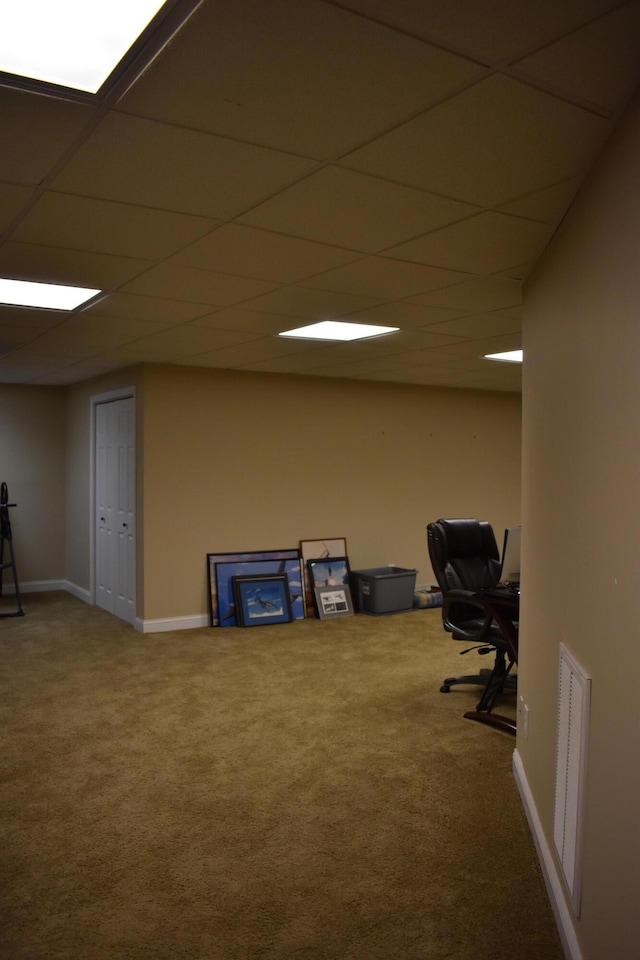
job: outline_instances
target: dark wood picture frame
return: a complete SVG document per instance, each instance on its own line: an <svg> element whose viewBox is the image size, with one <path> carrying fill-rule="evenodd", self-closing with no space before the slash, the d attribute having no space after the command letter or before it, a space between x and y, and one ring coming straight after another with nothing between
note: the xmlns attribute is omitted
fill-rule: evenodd
<svg viewBox="0 0 640 960"><path fill-rule="evenodd" d="M291 604L287 576L283 574L252 574L232 576L237 625L245 627L290 622L292 618Z"/></svg>

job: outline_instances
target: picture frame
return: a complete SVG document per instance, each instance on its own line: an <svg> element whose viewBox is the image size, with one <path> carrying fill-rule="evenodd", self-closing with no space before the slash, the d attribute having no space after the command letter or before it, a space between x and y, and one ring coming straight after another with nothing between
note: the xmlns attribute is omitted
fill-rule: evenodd
<svg viewBox="0 0 640 960"><path fill-rule="evenodd" d="M350 583L350 569L349 560L346 556L318 559L314 559L307 561L307 566L309 573L310 582L314 590L319 587L326 586L336 586Z"/></svg>
<svg viewBox="0 0 640 960"><path fill-rule="evenodd" d="M332 538L300 540L300 545L304 582L304 593L307 615L311 616L315 609L315 601L314 592L309 577L307 562L312 559L321 559L331 557L343 557L348 555L346 537L336 537Z"/></svg>
<svg viewBox="0 0 640 960"><path fill-rule="evenodd" d="M309 580L313 594L315 611L319 616L319 609L317 605L317 596L315 592L318 588L331 587L348 587L350 582L350 567L348 557L344 556L307 560L307 567Z"/></svg>
<svg viewBox="0 0 640 960"><path fill-rule="evenodd" d="M233 586L233 577L238 575L277 574L286 574L293 619L303 619L305 615L301 561L300 556L288 559L264 559L215 563L215 570L219 626L236 626L237 609Z"/></svg>
<svg viewBox="0 0 640 960"><path fill-rule="evenodd" d="M217 589L216 564L221 563L267 561L281 561L300 559L300 552L298 548L257 551L207 553L207 578L210 622L211 628L227 624L220 621L218 596ZM302 612L296 619L304 617L305 606L303 597ZM278 568L274 572L284 572ZM301 574L303 574L302 563L301 565Z"/></svg>
<svg viewBox="0 0 640 960"><path fill-rule="evenodd" d="M317 611L320 619L329 619L341 617L354 616L354 611L350 587L346 584L339 586L332 586L316 587L314 591Z"/></svg>
<svg viewBox="0 0 640 960"><path fill-rule="evenodd" d="M284 572L274 574L259 574L233 575L232 580L235 603L237 625L245 627L291 622L292 616L287 576Z"/></svg>

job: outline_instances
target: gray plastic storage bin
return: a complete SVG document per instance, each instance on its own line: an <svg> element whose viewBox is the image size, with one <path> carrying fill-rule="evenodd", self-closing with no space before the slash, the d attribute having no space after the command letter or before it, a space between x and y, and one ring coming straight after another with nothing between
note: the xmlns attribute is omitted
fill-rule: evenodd
<svg viewBox="0 0 640 960"><path fill-rule="evenodd" d="M371 569L352 571L352 584L358 610L363 613L377 615L408 611L413 608L413 600L417 570L390 565Z"/></svg>

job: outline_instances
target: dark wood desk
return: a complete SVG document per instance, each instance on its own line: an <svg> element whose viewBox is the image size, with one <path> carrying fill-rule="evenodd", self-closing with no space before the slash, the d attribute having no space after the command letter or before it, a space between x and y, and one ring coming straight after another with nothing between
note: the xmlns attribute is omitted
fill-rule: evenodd
<svg viewBox="0 0 640 960"><path fill-rule="evenodd" d="M518 649L519 593L505 588L494 588L479 592L474 596L482 605L487 615L492 617L502 632L505 642L505 650L497 648L494 667L475 710L466 712L465 717L506 731L515 735L516 731L516 721L508 717L493 713L493 708L502 692L507 678L513 666L517 663Z"/></svg>

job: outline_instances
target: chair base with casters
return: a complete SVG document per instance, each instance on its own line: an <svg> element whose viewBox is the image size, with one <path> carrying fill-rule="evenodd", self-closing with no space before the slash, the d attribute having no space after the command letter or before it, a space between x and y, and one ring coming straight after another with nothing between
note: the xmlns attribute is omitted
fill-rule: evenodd
<svg viewBox="0 0 640 960"><path fill-rule="evenodd" d="M464 712L464 718L474 720L503 730L512 734L516 734L516 721L503 715L493 713L494 706L504 692L517 692L517 675L512 673L513 661L507 663L505 652L501 650L496 650L496 657L493 669L483 669L477 674L446 678L440 688L440 692L447 693L451 692L451 687L457 684L470 684L482 686L483 691L475 710Z"/></svg>
<svg viewBox="0 0 640 960"><path fill-rule="evenodd" d="M449 693L452 686L460 684L471 684L485 686L493 670L485 668L481 668L477 674L464 675L445 678L439 692L445 693ZM486 655L494 653L495 648L492 646L486 646L474 646L460 652L460 655L464 655L475 649L479 655ZM454 637L454 639L464 639L462 638Z"/></svg>
<svg viewBox="0 0 640 960"><path fill-rule="evenodd" d="M519 597L507 591L497 588L485 592L482 600L487 614L502 632L504 645L496 649L496 657L493 670L475 710L464 713L465 718L478 721L516 735L517 725L515 719L493 713L494 706L504 691L508 689L517 690L517 677L510 671L517 664Z"/></svg>

